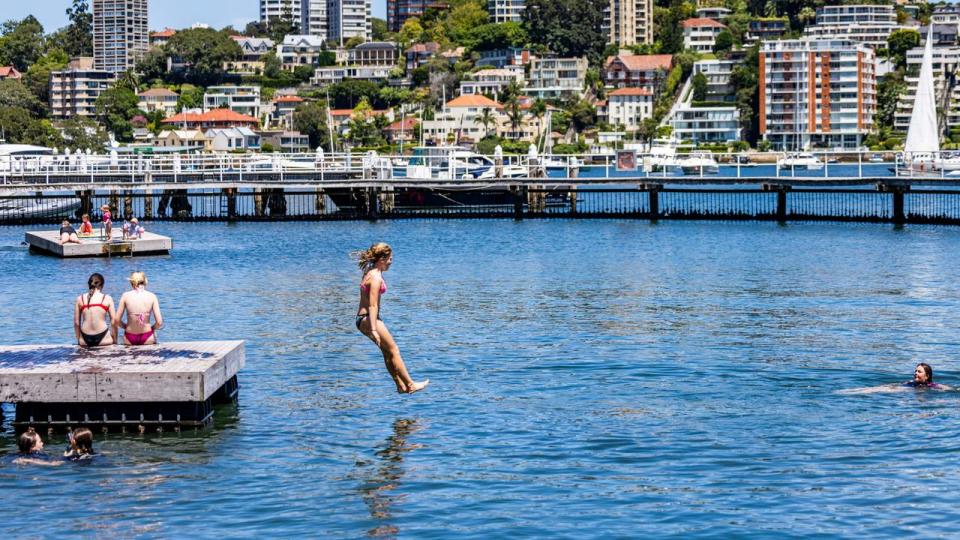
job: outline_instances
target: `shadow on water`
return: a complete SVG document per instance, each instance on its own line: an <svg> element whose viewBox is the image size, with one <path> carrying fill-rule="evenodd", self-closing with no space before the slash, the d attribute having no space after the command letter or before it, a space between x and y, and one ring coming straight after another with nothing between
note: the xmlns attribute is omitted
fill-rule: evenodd
<svg viewBox="0 0 960 540"><path fill-rule="evenodd" d="M374 538L393 537L399 533L399 527L390 522L394 521L393 510L401 501L403 497L392 492L400 486L406 471L402 463L406 453L422 447L421 445L408 443L407 438L424 427L415 419L407 419L397 418L393 424L393 434L388 437L375 453L378 460L374 463L362 461L357 464L361 469L361 485L359 489L362 498L371 516L378 526L367 531L367 535ZM364 470L368 465L375 468L371 471Z"/></svg>

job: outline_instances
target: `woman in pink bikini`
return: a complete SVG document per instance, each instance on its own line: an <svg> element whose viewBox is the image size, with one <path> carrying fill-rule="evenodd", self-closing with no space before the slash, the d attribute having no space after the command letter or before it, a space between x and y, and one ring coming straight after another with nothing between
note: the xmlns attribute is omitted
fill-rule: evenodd
<svg viewBox="0 0 960 540"><path fill-rule="evenodd" d="M376 243L368 249L357 253L358 265L363 273L360 288L360 303L355 323L358 330L373 341L381 349L387 369L394 381L399 393L413 393L426 387L430 381L415 382L408 373L397 345L392 336L380 317L380 300L387 289L383 276L392 263L392 250L386 243Z"/></svg>
<svg viewBox="0 0 960 540"><path fill-rule="evenodd" d="M157 297L152 293L145 290L147 279L143 272L133 272L129 279L132 289L122 295L117 311L117 316L113 323L118 326L122 324L124 328L124 343L128 345L148 345L157 343L156 332L164 325ZM155 320L155 324L150 324L151 314ZM127 317L123 320L125 312Z"/></svg>

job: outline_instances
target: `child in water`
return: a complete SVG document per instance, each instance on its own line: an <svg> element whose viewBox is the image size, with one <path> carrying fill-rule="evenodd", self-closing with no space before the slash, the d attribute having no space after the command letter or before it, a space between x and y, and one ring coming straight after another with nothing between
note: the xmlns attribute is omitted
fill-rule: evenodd
<svg viewBox="0 0 960 540"><path fill-rule="evenodd" d="M91 430L86 428L80 428L69 433L69 437L70 445L64 454L64 458L72 461L91 458L94 454L93 447L93 435Z"/></svg>
<svg viewBox="0 0 960 540"><path fill-rule="evenodd" d="M47 460L48 456L43 451L44 445L39 433L38 435L32 426L26 432L22 433L18 439L18 447L20 456L13 463L22 464L53 465L57 465L60 463Z"/></svg>

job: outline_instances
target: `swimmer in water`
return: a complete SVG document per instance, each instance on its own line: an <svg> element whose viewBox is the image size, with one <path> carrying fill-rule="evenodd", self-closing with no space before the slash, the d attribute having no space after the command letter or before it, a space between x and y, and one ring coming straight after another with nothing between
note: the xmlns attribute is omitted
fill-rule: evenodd
<svg viewBox="0 0 960 540"><path fill-rule="evenodd" d="M919 388L942 389L949 389L948 386L940 384L934 382L933 377L933 369L928 363L920 363L916 366L913 380L909 381L905 385Z"/></svg>
<svg viewBox="0 0 960 540"><path fill-rule="evenodd" d="M64 455L64 459L73 460L88 459L94 455L93 444L93 435L91 430L87 428L80 428L70 433L69 437L70 445Z"/></svg>
<svg viewBox="0 0 960 540"><path fill-rule="evenodd" d="M402 359L398 346L380 316L380 301L387 288L382 274L390 268L393 261L391 247L385 243L376 243L368 249L355 253L359 267L363 273L360 286L360 301L355 323L358 330L376 344L382 353L386 367L396 385L398 393L409 394L424 389L430 381L415 382L409 374Z"/></svg>
<svg viewBox="0 0 960 540"><path fill-rule="evenodd" d="M43 452L44 444L40 436L32 426L28 430L21 434L18 440L19 457L12 462L18 464L30 464L50 466L60 465L60 462L50 461L47 455Z"/></svg>

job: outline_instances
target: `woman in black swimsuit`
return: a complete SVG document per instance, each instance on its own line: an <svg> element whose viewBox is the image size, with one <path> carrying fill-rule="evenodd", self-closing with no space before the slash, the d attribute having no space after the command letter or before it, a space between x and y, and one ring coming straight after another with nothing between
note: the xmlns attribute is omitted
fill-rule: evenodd
<svg viewBox="0 0 960 540"><path fill-rule="evenodd" d="M75 303L74 316L74 326L77 342L79 346L93 347L111 345L116 342L116 335L111 324L107 320L108 314L112 322L116 317L115 306L111 296L103 294L104 278L100 273L93 273L88 280L89 293L78 296Z"/></svg>

